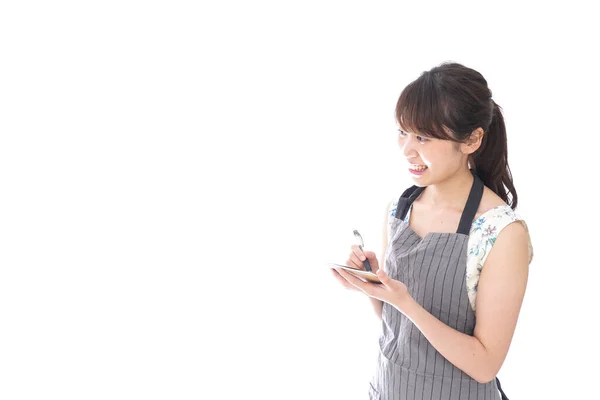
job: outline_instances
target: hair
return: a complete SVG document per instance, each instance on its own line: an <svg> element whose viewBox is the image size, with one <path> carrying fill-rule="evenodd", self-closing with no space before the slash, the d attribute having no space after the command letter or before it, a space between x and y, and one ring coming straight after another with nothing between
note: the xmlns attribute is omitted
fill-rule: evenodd
<svg viewBox="0 0 600 400"><path fill-rule="evenodd" d="M478 128L482 128L484 133L480 147L468 157L473 172L493 191L515 210L518 199L508 163L506 129L501 109L492 98L492 93L481 73L457 63L446 62L422 73L419 77L403 89L396 106L396 118L400 126L404 129L434 138L453 141L457 143L464 143L469 140L472 132Z"/></svg>

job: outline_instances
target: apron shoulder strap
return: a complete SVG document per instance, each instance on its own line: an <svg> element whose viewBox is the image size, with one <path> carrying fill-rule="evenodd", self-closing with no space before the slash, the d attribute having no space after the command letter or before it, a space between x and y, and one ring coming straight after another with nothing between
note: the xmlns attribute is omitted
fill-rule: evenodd
<svg viewBox="0 0 600 400"><path fill-rule="evenodd" d="M399 199L397 208L394 216L402 221L406 216L407 211L414 200L424 191L425 187L421 187L414 185L406 189L402 194Z"/></svg>
<svg viewBox="0 0 600 400"><path fill-rule="evenodd" d="M469 235L471 228L473 222L478 208L483 195L484 189L484 185L481 179L472 171L474 179L460 222L458 227L457 232L465 235Z"/></svg>

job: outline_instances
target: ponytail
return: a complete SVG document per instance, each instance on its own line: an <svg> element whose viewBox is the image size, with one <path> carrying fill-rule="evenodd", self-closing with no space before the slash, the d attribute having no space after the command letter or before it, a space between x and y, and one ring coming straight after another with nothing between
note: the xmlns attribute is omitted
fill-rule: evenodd
<svg viewBox="0 0 600 400"><path fill-rule="evenodd" d="M484 77L479 72L458 63L448 62L424 72L403 90L396 105L396 120L399 125L437 139L450 140L459 143L467 143L476 128L482 128L484 133L480 147L468 158L468 166L483 182L489 188L514 210L517 206L517 195L508 163L507 148L507 134L501 108L492 100L492 93Z"/></svg>
<svg viewBox="0 0 600 400"><path fill-rule="evenodd" d="M481 146L472 156L474 170L484 184L510 205L513 210L517 207L518 198L514 186L511 172L508 163L506 128L500 106L498 106L492 99L493 109L492 118L489 127L483 136ZM509 193L511 196L510 202L508 197Z"/></svg>

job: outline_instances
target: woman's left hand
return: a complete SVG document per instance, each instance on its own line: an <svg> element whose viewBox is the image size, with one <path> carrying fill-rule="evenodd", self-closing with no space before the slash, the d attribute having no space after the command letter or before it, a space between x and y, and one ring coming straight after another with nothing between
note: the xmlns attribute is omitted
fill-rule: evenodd
<svg viewBox="0 0 600 400"><path fill-rule="evenodd" d="M378 284L364 281L347 272L341 268L336 268L336 271L351 284L368 296L375 298L388 303L401 311L403 307L411 297L405 284L399 281L390 278L381 267L376 274L383 284Z"/></svg>

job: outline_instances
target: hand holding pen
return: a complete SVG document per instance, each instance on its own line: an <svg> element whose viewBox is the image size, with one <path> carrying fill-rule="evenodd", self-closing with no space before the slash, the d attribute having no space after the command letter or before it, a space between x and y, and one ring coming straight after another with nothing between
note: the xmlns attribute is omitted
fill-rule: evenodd
<svg viewBox="0 0 600 400"><path fill-rule="evenodd" d="M370 263L368 259L364 254L364 242L360 233L356 230L353 231L355 237L359 239L360 245L358 245L359 250L360 248L359 260L363 262L365 267L366 271L373 272L377 272L372 270Z"/></svg>
<svg viewBox="0 0 600 400"><path fill-rule="evenodd" d="M379 270L379 264L375 253L370 251L364 251L364 242L360 233L356 230L354 230L354 234L360 243L359 245L352 245L352 251L349 258L346 262L346 265L356 268L364 270L375 273Z"/></svg>
<svg viewBox="0 0 600 400"><path fill-rule="evenodd" d="M364 251L364 243L361 236L357 230L354 230L355 237L359 240L360 244L351 246L351 251L348 259L346 260L345 265L348 267L370 272L375 273L379 270L379 264L375 253L370 251ZM356 286L347 281L345 278L340 275L336 269L332 268L332 273L341 284L348 289L355 290L359 290Z"/></svg>

